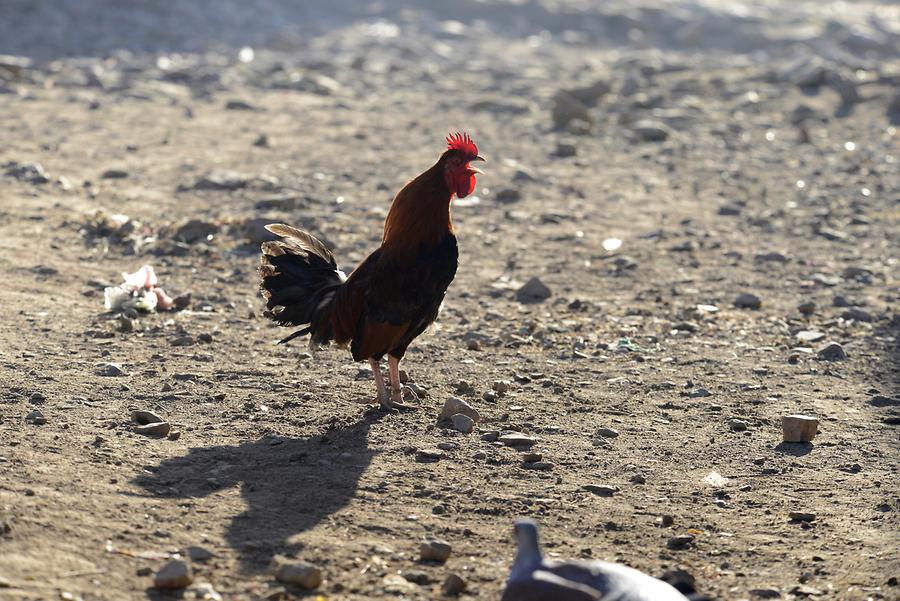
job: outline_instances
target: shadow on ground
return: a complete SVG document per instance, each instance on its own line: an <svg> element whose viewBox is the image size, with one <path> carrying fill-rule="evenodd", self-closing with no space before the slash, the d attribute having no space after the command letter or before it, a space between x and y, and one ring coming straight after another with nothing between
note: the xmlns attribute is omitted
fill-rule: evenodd
<svg viewBox="0 0 900 601"><path fill-rule="evenodd" d="M355 495L360 477L369 465L374 455L367 445L368 428L380 417L376 413L348 426L337 426L323 434L306 439L266 438L233 446L227 445L191 449L186 456L172 458L147 468L152 474L139 476L133 482L155 496L171 498L202 498L218 491L239 485L247 507L245 511L233 517L226 533L226 540L237 552L243 567L253 571L265 569L273 554L298 552L303 544L288 544L288 538L311 528L346 505Z"/></svg>

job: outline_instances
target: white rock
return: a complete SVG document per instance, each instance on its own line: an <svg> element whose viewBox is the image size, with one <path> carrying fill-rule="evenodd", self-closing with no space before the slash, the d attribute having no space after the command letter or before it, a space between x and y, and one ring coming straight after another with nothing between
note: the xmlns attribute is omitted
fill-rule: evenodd
<svg viewBox="0 0 900 601"><path fill-rule="evenodd" d="M791 415L783 417L782 423L783 427L783 440L786 442L810 442L818 432L819 420L813 417L802 415Z"/></svg>
<svg viewBox="0 0 900 601"><path fill-rule="evenodd" d="M438 417L438 421L451 419L454 415L459 414L465 415L472 419L474 423L480 422L480 415L474 408L465 401L457 397L449 397L445 403Z"/></svg>
<svg viewBox="0 0 900 601"><path fill-rule="evenodd" d="M154 577L154 587L158 589L182 589L193 583L193 575L189 564L183 560L171 560L157 572Z"/></svg>

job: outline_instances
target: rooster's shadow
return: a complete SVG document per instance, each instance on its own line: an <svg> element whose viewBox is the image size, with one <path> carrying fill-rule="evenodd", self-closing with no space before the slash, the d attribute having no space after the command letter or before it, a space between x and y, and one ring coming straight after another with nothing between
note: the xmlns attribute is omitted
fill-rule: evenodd
<svg viewBox="0 0 900 601"><path fill-rule="evenodd" d="M164 460L157 466L148 466L133 482L155 497L195 499L200 509L203 499L216 492L239 485L247 509L231 518L224 537L238 556L243 567L250 571L263 571L275 553L296 553L303 545L287 539L308 530L349 503L355 496L359 480L371 462L375 453L367 445L368 430L379 415L370 415L346 427L334 427L323 434L303 439L265 437L240 444L193 448L185 455Z"/></svg>

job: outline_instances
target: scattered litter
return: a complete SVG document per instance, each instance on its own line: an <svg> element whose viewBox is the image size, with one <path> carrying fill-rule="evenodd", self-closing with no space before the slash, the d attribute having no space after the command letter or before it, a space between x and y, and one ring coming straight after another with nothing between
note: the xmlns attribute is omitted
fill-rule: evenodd
<svg viewBox="0 0 900 601"><path fill-rule="evenodd" d="M122 273L123 283L118 286L106 287L104 291L104 304L106 309L110 311L122 311L130 309L149 313L158 310L170 310L175 304L174 300L161 288L157 287L158 279L152 266L144 265L137 271L133 273Z"/></svg>
<svg viewBox="0 0 900 601"><path fill-rule="evenodd" d="M718 487L722 487L726 485L729 480L717 472L715 471L710 471L702 480L703 483L711 486Z"/></svg>
<svg viewBox="0 0 900 601"><path fill-rule="evenodd" d="M639 345L627 338L620 338L617 342L615 349L617 353L618 352L624 353L625 352L639 352L643 349Z"/></svg>

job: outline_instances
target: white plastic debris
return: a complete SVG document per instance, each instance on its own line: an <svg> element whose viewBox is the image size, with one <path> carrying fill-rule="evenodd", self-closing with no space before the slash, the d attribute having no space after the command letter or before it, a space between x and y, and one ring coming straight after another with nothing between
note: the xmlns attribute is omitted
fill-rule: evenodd
<svg viewBox="0 0 900 601"><path fill-rule="evenodd" d="M153 312L158 309L163 310L171 309L174 303L172 298L161 288L157 288L158 278L152 266L144 265L137 271L133 273L122 273L123 283L118 286L104 288L104 304L106 309L110 311L121 311L129 309L145 312Z"/></svg>

